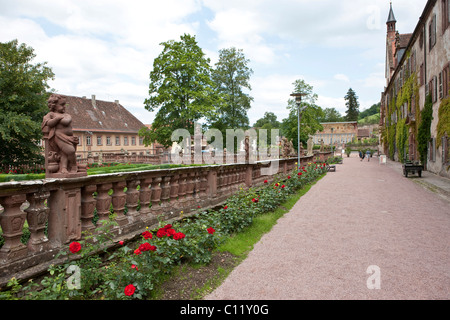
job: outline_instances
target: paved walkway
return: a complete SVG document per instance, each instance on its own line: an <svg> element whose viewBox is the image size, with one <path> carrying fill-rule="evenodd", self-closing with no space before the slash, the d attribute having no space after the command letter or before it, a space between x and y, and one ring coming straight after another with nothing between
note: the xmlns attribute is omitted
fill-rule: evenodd
<svg viewBox="0 0 450 320"><path fill-rule="evenodd" d="M271 231L262 237L248 256L228 277L221 286L204 299L258 300L359 299L450 299L450 200L444 195L450 186L448 180L424 173L421 184L416 183L420 178L403 177L399 164L390 161L386 164L379 164L377 158L362 162L353 155L338 166L336 172L330 172L296 203L292 210L281 218ZM434 185L434 191L430 191L429 185Z"/></svg>

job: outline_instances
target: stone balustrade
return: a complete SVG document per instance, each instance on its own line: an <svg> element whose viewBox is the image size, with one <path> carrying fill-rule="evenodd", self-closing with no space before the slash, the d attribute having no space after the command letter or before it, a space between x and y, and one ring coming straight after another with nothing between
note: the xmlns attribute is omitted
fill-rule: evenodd
<svg viewBox="0 0 450 320"><path fill-rule="evenodd" d="M240 188L261 185L266 178L270 180L272 176L264 176L261 169L270 163L257 162L252 164L235 164L196 166L159 170L86 176L77 178L53 179L0 183L0 225L4 242L0 249L0 287L14 275L31 268L44 271L61 248L73 241L80 240L84 231L94 231L100 221L110 219L112 212L117 225L111 231L118 240L132 238L141 233L147 227L151 228L157 226L159 218L163 220L178 219L182 210L185 216L209 208L219 205ZM295 168L296 158L278 160L278 173L285 173ZM26 245L22 240L25 224L30 234ZM330 154L321 154L320 162L327 158ZM302 165L313 158L301 158Z"/></svg>

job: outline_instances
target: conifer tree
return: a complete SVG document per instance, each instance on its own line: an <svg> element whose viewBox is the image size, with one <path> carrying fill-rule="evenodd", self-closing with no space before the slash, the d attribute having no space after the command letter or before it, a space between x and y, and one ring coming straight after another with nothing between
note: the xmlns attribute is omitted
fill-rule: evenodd
<svg viewBox="0 0 450 320"><path fill-rule="evenodd" d="M345 97L347 110L346 112L346 116L345 117L346 121L356 121L358 120L359 112L359 105L358 98L356 95L355 91L351 88L350 88L347 93Z"/></svg>

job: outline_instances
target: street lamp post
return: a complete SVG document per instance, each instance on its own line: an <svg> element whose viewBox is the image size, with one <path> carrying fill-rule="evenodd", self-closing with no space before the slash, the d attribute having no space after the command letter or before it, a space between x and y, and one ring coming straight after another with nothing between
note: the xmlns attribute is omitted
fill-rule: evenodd
<svg viewBox="0 0 450 320"><path fill-rule="evenodd" d="M299 172L300 164L300 129L301 113L306 107L301 108L301 100L302 96L304 96L307 94L299 93L294 93L289 96L291 96L295 97L295 101L297 105L298 117L298 153L297 151L298 157L298 159L297 166Z"/></svg>

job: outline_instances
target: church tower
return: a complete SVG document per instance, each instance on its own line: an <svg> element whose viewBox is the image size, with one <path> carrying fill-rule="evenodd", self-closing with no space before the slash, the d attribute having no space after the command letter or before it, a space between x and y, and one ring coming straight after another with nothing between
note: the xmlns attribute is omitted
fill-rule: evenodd
<svg viewBox="0 0 450 320"><path fill-rule="evenodd" d="M386 23L387 27L386 48L386 64L385 76L388 84L396 66L394 57L396 48L396 33L397 35L396 26L396 20L393 12L392 5L391 1L389 15Z"/></svg>

